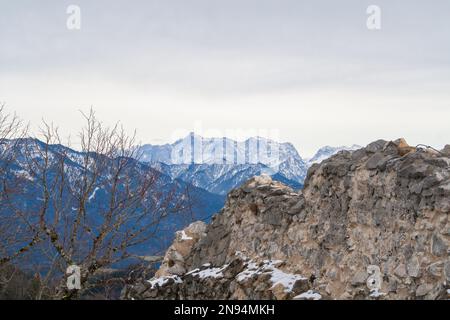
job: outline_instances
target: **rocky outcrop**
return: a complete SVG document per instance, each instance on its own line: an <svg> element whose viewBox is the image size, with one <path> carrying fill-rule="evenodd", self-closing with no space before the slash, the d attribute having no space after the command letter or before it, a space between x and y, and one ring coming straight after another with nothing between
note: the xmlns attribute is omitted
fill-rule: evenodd
<svg viewBox="0 0 450 320"><path fill-rule="evenodd" d="M450 286L450 223L448 219L450 208L450 157L447 146L443 151L410 147L402 139L395 141L376 141L361 149L351 152L344 151L310 168L303 191L297 192L265 176L256 177L229 193L225 206L206 228L194 236L188 227L184 232L190 240L179 236L168 252L164 263L155 278L126 288L123 298L148 299L386 299L447 299Z"/></svg>
<svg viewBox="0 0 450 320"><path fill-rule="evenodd" d="M191 253L193 245L198 242L201 237L205 236L206 224L201 221L191 223L188 227L181 231L176 232L175 239L172 245L170 246L165 255L162 263L155 275L157 278L160 277L176 275L181 275L187 272L190 265L186 265L186 261L189 257Z"/></svg>

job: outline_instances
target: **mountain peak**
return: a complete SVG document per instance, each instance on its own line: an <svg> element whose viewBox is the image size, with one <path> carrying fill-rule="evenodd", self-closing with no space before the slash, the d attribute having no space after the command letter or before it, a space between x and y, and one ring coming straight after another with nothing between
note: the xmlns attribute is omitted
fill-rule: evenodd
<svg viewBox="0 0 450 320"><path fill-rule="evenodd" d="M348 151L353 151L361 148L361 146L354 144L351 146L343 146L335 147L327 145L319 149L313 157L309 159L307 159L307 163L308 167L315 163L319 163L337 153L341 151L347 150Z"/></svg>
<svg viewBox="0 0 450 320"><path fill-rule="evenodd" d="M296 158L297 161L303 162L295 147L290 143L279 143L269 138L258 136L248 138L244 140L235 140L225 137L204 137L191 131L187 136L178 140L171 144L161 145L145 145L141 147L144 162L161 162L167 164L189 164L193 163L202 164L256 164L260 163L272 167L277 166L281 163L290 158Z"/></svg>
<svg viewBox="0 0 450 320"><path fill-rule="evenodd" d="M192 132L183 138L171 144L160 146L145 145L141 147L142 161L150 163L155 167L174 178L178 178L214 193L225 194L233 188L237 187L252 176L267 173L277 180L288 184L296 189L300 188L306 175L307 168L305 163L291 143L280 143L265 137L257 136L238 141L226 137L218 138L205 138Z"/></svg>

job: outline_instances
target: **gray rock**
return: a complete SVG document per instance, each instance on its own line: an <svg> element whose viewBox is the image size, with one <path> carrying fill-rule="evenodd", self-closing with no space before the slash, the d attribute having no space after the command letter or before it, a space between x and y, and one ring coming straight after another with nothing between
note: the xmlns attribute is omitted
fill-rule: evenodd
<svg viewBox="0 0 450 320"><path fill-rule="evenodd" d="M420 274L420 264L418 259L417 256L413 255L409 260L406 266L407 272L408 275L412 277L418 277Z"/></svg>
<svg viewBox="0 0 450 320"><path fill-rule="evenodd" d="M401 168L398 174L400 177L404 177L410 179L421 179L426 177L429 170L430 169L428 165L422 164L413 163L413 164L408 165Z"/></svg>
<svg viewBox="0 0 450 320"><path fill-rule="evenodd" d="M299 294L303 292L308 291L310 288L310 284L308 280L309 279L300 279L295 282L293 286L293 291L295 294Z"/></svg>
<svg viewBox="0 0 450 320"><path fill-rule="evenodd" d="M442 153L445 155L450 156L450 145L445 145L445 147L441 150L441 154Z"/></svg>
<svg viewBox="0 0 450 320"><path fill-rule="evenodd" d="M264 223L275 226L281 226L282 224L282 213L280 212L273 212L273 211L263 215L265 216L263 218Z"/></svg>
<svg viewBox="0 0 450 320"><path fill-rule="evenodd" d="M438 199L435 204L435 208L440 211L444 213L449 213L450 211L450 198L448 197L443 197L439 199Z"/></svg>
<svg viewBox="0 0 450 320"><path fill-rule="evenodd" d="M364 148L354 151L351 155L352 162L353 161L359 161L364 157L367 155L366 150ZM354 166L356 167L355 164Z"/></svg>
<svg viewBox="0 0 450 320"><path fill-rule="evenodd" d="M431 241L431 250L434 256L442 256L447 255L447 250L448 246L440 236L436 234L433 234Z"/></svg>
<svg viewBox="0 0 450 320"><path fill-rule="evenodd" d="M439 278L442 276L442 270L443 272L444 263L441 261L439 261L429 265L427 268L427 272L433 276Z"/></svg>
<svg viewBox="0 0 450 320"><path fill-rule="evenodd" d="M407 272L406 268L404 264L399 264L401 265L398 265L394 271L395 275L397 275L399 277L403 278L407 276L408 275Z"/></svg>
<svg viewBox="0 0 450 320"><path fill-rule="evenodd" d="M425 296L427 294L432 290L433 290L433 284L424 283L424 284L419 285L417 289L416 290L416 296L421 297Z"/></svg>
<svg viewBox="0 0 450 320"><path fill-rule="evenodd" d="M423 181L423 187L424 189L428 189L435 186L440 183L443 179L442 176L438 175L427 176Z"/></svg>
<svg viewBox="0 0 450 320"><path fill-rule="evenodd" d="M444 272L445 278L447 283L450 283L450 260L447 260L444 265Z"/></svg>
<svg viewBox="0 0 450 320"><path fill-rule="evenodd" d="M384 155L382 154L383 153L377 152L370 157L366 163L366 168L370 170L376 169L380 163L384 160Z"/></svg>
<svg viewBox="0 0 450 320"><path fill-rule="evenodd" d="M325 174L333 175L337 175L338 177L342 177L346 175L348 172L350 168L350 163L346 161L337 161L333 162L325 162L323 166L323 170Z"/></svg>
<svg viewBox="0 0 450 320"><path fill-rule="evenodd" d="M374 153L378 151L381 151L384 147L386 145L387 141L381 139L374 142L373 142L366 146L365 150L368 152Z"/></svg>
<svg viewBox="0 0 450 320"><path fill-rule="evenodd" d="M356 272L351 281L351 285L354 286L356 286L365 285L368 277L368 275L366 271L360 271Z"/></svg>
<svg viewBox="0 0 450 320"><path fill-rule="evenodd" d="M423 187L423 186L422 182L416 183L418 182L414 182L410 184L409 189L411 193L417 194L421 194Z"/></svg>
<svg viewBox="0 0 450 320"><path fill-rule="evenodd" d="M305 207L305 199L302 197L301 197L296 204L287 210L287 213L291 215L294 215L300 213Z"/></svg>

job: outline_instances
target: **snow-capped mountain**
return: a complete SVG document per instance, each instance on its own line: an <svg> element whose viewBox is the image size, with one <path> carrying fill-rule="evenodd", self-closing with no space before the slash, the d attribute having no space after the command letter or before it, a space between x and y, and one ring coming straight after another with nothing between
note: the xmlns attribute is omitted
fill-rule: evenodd
<svg viewBox="0 0 450 320"><path fill-rule="evenodd" d="M167 164L254 164L260 163L275 169L276 167L290 159L294 159L299 162L303 162L294 146L290 143L280 143L273 140L261 137L253 137L243 141L236 141L225 137L219 138L206 138L192 133L184 138L178 140L172 144L156 145L147 144L140 147L140 160L144 162L155 163L159 162Z"/></svg>
<svg viewBox="0 0 450 320"><path fill-rule="evenodd" d="M250 178L263 173L270 175L273 179L284 183L296 189L301 188L309 167L313 164L320 162L343 150L355 150L361 147L357 145L334 147L326 146L318 150L314 156L305 162L291 143L281 143L261 137L255 137L242 141L236 141L225 137L221 138L205 138L192 133L182 139L178 140L172 144L156 145L145 145L140 148L140 160L150 164L157 169L167 174L173 179L179 179L216 194L225 195L232 189L237 187Z"/></svg>
<svg viewBox="0 0 450 320"><path fill-rule="evenodd" d="M314 156L306 161L307 167L309 167L315 163L319 163L337 153L344 150L353 151L361 148L361 146L355 144L349 147L347 146L334 147L328 146L323 147L318 150Z"/></svg>
<svg viewBox="0 0 450 320"><path fill-rule="evenodd" d="M285 183L296 189L301 187L307 171L307 166L305 162L291 143L281 143L261 137L255 137L242 141L237 141L227 138L205 138L192 133L184 138L179 140L172 144L167 144L159 146L151 145L145 145L140 148L140 160L151 164L157 169L169 175L174 179L178 178L210 192L223 195L233 188L237 187L251 177L264 173L270 175L275 179Z"/></svg>
<svg viewBox="0 0 450 320"><path fill-rule="evenodd" d="M243 164L239 165L219 164L193 164L169 165L162 163L156 163L152 165L158 170L172 177L172 179L179 179L195 186L206 190L215 194L224 195L232 189L237 187L247 180L251 177L263 174L269 174L276 180L284 183L296 189L302 188L302 184L296 180L292 180L281 174L273 171L272 169L262 164L257 164L247 165Z"/></svg>

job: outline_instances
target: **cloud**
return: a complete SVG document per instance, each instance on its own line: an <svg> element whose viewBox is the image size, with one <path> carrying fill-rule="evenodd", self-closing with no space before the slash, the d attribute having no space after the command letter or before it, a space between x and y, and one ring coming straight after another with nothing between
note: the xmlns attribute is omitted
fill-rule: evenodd
<svg viewBox="0 0 450 320"><path fill-rule="evenodd" d="M193 126L198 119L215 128L245 127L250 124L279 129L284 139L311 153L323 144L363 144L379 137L396 138L403 135L417 141L440 145L450 134L450 128L441 122L449 116L450 51L448 14L450 7L449 1L436 1L431 5L421 1L376 1L382 10L382 30L373 32L366 29L366 8L372 1L271 1L267 0L229 1L194 0L190 1L77 1L82 13L81 31L66 30L66 8L72 1L25 1L3 3L0 24L0 99L34 124L44 116L60 124L68 132L73 132L80 123L75 120L79 109L93 105L107 122L122 120L130 127L137 127L144 142L169 137L177 128ZM402 118L403 125L398 124L397 118Z"/></svg>

